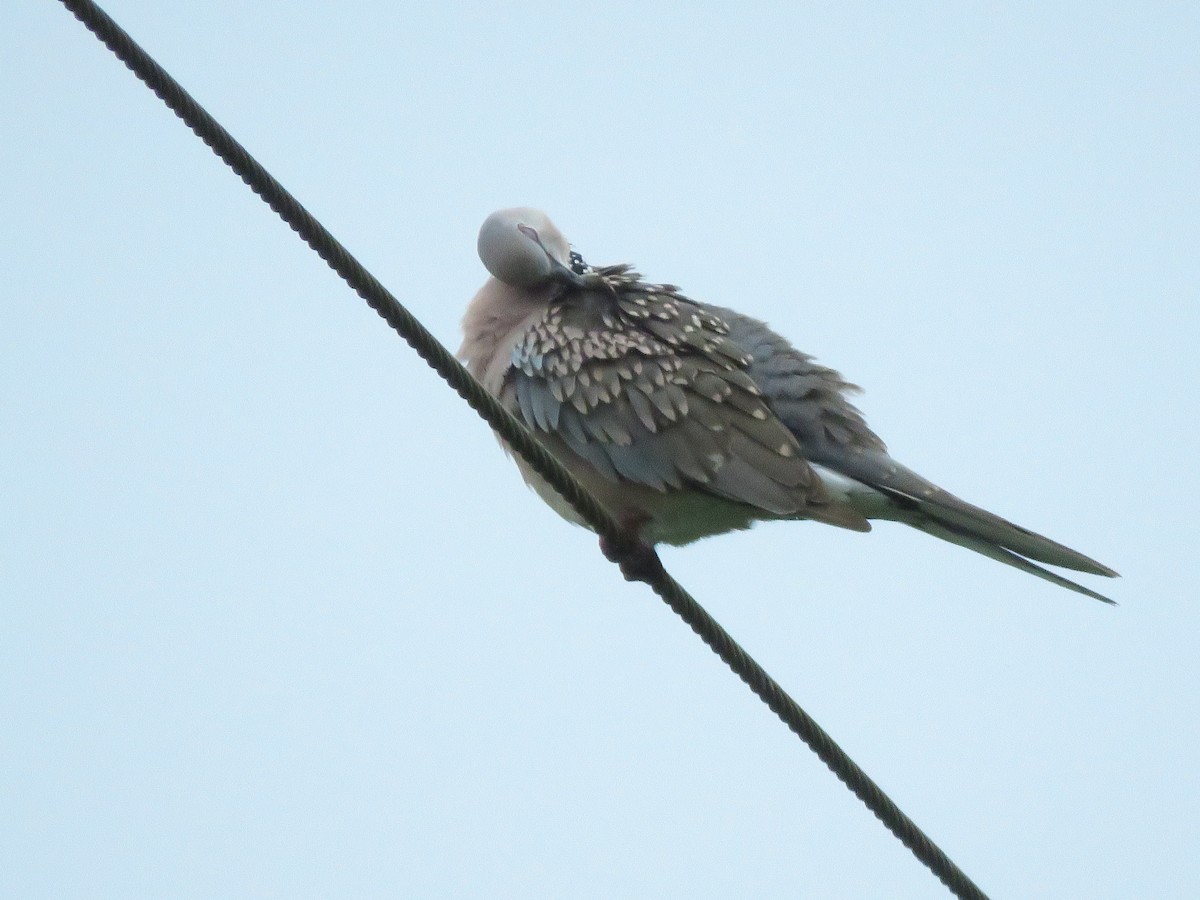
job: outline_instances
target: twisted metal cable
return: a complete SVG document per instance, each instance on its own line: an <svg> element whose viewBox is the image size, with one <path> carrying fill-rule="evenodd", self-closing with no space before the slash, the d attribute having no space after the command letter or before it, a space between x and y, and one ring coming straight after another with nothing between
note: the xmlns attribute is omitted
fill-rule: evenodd
<svg viewBox="0 0 1200 900"><path fill-rule="evenodd" d="M403 305L373 276L201 106L119 26L91 0L59 0L141 80L402 337L433 369L603 537L620 550L624 534L610 515L534 437L529 430L498 403ZM923 864L957 897L986 900L986 896L783 689L666 571L660 568L645 580L651 587L820 759Z"/></svg>

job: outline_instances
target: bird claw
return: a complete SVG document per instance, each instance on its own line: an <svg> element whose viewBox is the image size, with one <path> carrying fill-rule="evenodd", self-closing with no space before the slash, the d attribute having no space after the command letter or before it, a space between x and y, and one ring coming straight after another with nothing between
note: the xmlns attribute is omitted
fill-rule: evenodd
<svg viewBox="0 0 1200 900"><path fill-rule="evenodd" d="M664 572L664 568L654 547L635 538L600 536L600 547L606 558L618 565L626 581L638 581L650 583Z"/></svg>

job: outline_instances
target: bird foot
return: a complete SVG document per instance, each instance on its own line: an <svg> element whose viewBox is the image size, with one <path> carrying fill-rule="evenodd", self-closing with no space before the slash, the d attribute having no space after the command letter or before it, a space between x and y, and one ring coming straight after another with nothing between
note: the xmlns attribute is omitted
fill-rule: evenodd
<svg viewBox="0 0 1200 900"><path fill-rule="evenodd" d="M617 517L622 531L616 536L601 536L599 540L601 550L607 559L617 564L626 580L650 583L653 579L662 575L664 568L653 545L647 543L638 536L641 527L645 522L644 514L636 517L628 516Z"/></svg>

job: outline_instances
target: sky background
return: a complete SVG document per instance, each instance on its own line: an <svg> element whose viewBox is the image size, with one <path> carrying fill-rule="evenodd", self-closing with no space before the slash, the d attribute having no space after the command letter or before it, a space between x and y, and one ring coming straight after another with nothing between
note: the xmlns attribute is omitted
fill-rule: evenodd
<svg viewBox="0 0 1200 900"><path fill-rule="evenodd" d="M1120 571L1114 610L894 524L866 536L808 523L776 524L663 553L667 566L970 876L995 897L1179 897L1200 894L1200 613L1196 540L1200 295L1200 15L1192 3L912 4L170 3L108 0L106 8L449 346L457 347L459 316L486 275L474 254L477 226L496 207L540 205L592 263L633 262L650 278L759 317L867 389L860 404L896 457L956 493L1088 553ZM942 897L938 883L645 587L624 583L587 534L542 507L473 413L57 2L13 0L0 30L0 268L0 895L25 898L398 897Z"/></svg>

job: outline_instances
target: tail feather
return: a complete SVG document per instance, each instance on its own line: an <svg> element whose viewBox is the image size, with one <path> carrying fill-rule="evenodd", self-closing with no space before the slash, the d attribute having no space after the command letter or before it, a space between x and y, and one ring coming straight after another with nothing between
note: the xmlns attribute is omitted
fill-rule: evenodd
<svg viewBox="0 0 1200 900"><path fill-rule="evenodd" d="M1038 565L1010 550L979 536L961 531L952 526L931 518L918 519L914 517L903 521L931 535L966 548L1067 589L1111 605L1117 605L1114 600Z"/></svg>
<svg viewBox="0 0 1200 900"><path fill-rule="evenodd" d="M1108 603L1112 600L1035 564L1040 563L1107 577L1117 577L1114 570L1072 549L966 502L935 485L882 453L839 454L821 459L816 468L829 489L868 518L887 518L894 519L1071 590Z"/></svg>
<svg viewBox="0 0 1200 900"><path fill-rule="evenodd" d="M1047 564L1107 577L1118 577L1114 570L1068 547L943 492L938 496L930 498L919 504L922 511L951 528L987 540L1022 556Z"/></svg>

